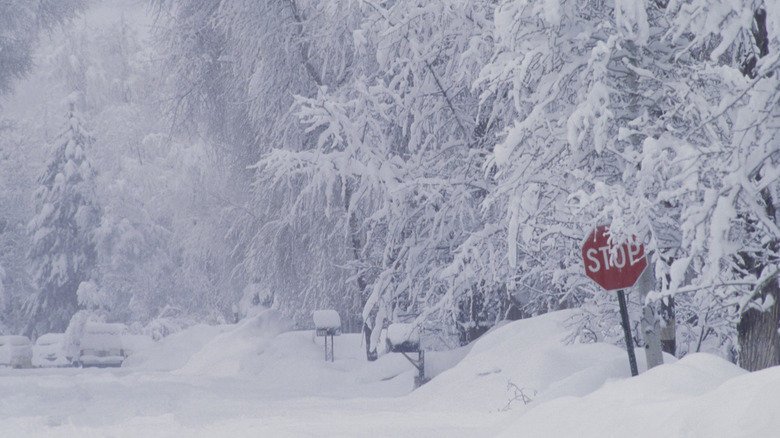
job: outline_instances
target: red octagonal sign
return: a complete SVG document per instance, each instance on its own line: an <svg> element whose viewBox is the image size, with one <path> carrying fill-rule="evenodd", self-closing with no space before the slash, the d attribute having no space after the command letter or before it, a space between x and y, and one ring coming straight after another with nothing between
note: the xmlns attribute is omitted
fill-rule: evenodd
<svg viewBox="0 0 780 438"><path fill-rule="evenodd" d="M608 241L608 225L602 225L593 230L583 244L582 249L582 255L585 267L586 275L608 291L632 287L647 266L643 245L634 241L625 242L613 250Z"/></svg>

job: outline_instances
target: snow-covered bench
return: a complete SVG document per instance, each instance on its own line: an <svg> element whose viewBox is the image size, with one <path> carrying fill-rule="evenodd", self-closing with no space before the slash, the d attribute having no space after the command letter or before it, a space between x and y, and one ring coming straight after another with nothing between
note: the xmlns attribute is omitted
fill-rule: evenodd
<svg viewBox="0 0 780 438"><path fill-rule="evenodd" d="M325 360L335 361L334 356L333 337L341 335L341 321L338 312L334 310L317 310L312 313L314 323L316 336L321 336L325 338ZM330 338L330 345L328 342L328 338Z"/></svg>

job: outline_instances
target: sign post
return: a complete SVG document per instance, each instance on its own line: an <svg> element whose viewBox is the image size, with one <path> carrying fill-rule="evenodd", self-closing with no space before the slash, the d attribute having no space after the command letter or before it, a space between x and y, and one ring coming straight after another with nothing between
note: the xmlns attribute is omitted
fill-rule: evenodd
<svg viewBox="0 0 780 438"><path fill-rule="evenodd" d="M627 350L632 377L638 375L638 370L630 328L629 315L628 317L627 305L624 290L620 289L617 293L619 304L621 318Z"/></svg>
<svg viewBox="0 0 780 438"><path fill-rule="evenodd" d="M610 244L607 224L596 227L589 235L582 246L582 253L586 274L589 277L607 291L617 290L618 299L623 329L632 376L638 375L638 371L631 333L624 289L632 287L647 266L643 245L634 241L626 241L619 245Z"/></svg>

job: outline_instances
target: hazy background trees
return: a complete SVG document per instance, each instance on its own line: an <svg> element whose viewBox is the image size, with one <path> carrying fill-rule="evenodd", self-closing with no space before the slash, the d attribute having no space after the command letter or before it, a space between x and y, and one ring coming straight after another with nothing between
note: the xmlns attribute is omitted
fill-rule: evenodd
<svg viewBox="0 0 780 438"><path fill-rule="evenodd" d="M40 32L52 30L55 26L66 22L84 9L87 1L81 0L45 0L32 2L21 0L9 0L0 5L0 60L0 94L7 93L13 88L14 82L22 78L33 69L33 52Z"/></svg>

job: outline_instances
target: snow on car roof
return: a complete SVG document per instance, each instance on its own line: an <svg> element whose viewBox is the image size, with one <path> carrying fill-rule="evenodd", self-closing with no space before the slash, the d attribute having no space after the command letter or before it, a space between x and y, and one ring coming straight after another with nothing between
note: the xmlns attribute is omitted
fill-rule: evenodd
<svg viewBox="0 0 780 438"><path fill-rule="evenodd" d="M28 337L21 335L5 335L0 337L0 345L6 345L6 344L15 346L28 345L31 343Z"/></svg>
<svg viewBox="0 0 780 438"><path fill-rule="evenodd" d="M49 345L53 344L60 343L64 340L64 333L47 333L37 338L36 343L38 345Z"/></svg>
<svg viewBox="0 0 780 438"><path fill-rule="evenodd" d="M125 324L119 323L106 323L88 322L85 327L85 333L96 334L113 334L118 335L123 333L127 328Z"/></svg>

